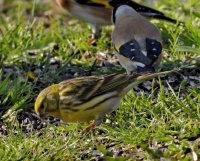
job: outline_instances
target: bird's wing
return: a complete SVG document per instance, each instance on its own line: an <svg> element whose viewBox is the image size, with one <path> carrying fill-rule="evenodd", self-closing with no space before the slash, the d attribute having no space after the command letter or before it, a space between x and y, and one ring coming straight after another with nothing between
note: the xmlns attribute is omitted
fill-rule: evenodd
<svg viewBox="0 0 200 161"><path fill-rule="evenodd" d="M146 43L147 57L151 60L152 60L151 64L149 65L151 65L157 60L159 56L162 52L162 44L156 40L151 39L147 38L146 39Z"/></svg>
<svg viewBox="0 0 200 161"><path fill-rule="evenodd" d="M140 50L140 48L138 42L134 39L132 39L132 40L126 43L121 46L120 45L119 52L120 54L128 58L132 61L134 61L142 63L146 65L150 65L152 62L152 60L143 54Z"/></svg>
<svg viewBox="0 0 200 161"><path fill-rule="evenodd" d="M76 2L83 5L87 5L99 7L110 8L111 9L114 7L110 5L108 1L109 0L75 0L75 2Z"/></svg>
<svg viewBox="0 0 200 161"><path fill-rule="evenodd" d="M152 39L146 38L146 46L147 56L145 56L141 51L138 42L134 39L133 39L128 42L124 44L119 47L119 51L116 47L117 52L133 61L136 61L144 64L148 66L151 66L158 58L162 51L162 44L156 40Z"/></svg>
<svg viewBox="0 0 200 161"><path fill-rule="evenodd" d="M174 23L178 22L177 21L171 18L165 16L164 13L161 12L152 8L145 6L135 2L132 0L75 0L77 3L85 5L89 5L94 6L107 8L111 9L120 4L123 4L121 3L127 4L134 8L136 11L141 13L142 15L147 17L160 19L169 21Z"/></svg>
<svg viewBox="0 0 200 161"><path fill-rule="evenodd" d="M139 75L133 75L129 76L124 74L112 74L110 75L97 76L81 77L77 78L72 81L70 80L64 81L59 84L60 87L59 92L61 97L65 97L70 100L76 100L77 104L77 105L87 101L97 96L105 94L116 91L116 92L126 86L128 81L133 79Z"/></svg>
<svg viewBox="0 0 200 161"><path fill-rule="evenodd" d="M160 19L169 21L174 23L178 22L177 21L171 18L165 16L164 13L161 12L152 8L145 6L135 2L132 0L110 0L109 3L110 5L114 7L115 6L122 3L125 3L129 5L135 9L136 11L141 13L142 15L147 17Z"/></svg>
<svg viewBox="0 0 200 161"><path fill-rule="evenodd" d="M139 75L141 74L130 75L122 74L112 74L110 75L106 75L105 74L104 79L99 89L93 93L92 97L94 97L102 94L111 92L115 91L119 92L121 89L125 88L130 80L132 80Z"/></svg>

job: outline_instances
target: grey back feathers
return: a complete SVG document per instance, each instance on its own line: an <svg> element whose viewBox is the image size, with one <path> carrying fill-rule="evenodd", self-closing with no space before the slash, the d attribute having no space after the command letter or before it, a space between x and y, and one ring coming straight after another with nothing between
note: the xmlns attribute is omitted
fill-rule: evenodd
<svg viewBox="0 0 200 161"><path fill-rule="evenodd" d="M116 17L121 15L127 12L133 12L131 13L136 12L133 8L125 4L118 4L120 5L115 6L112 13L111 20L113 24L114 25L116 21Z"/></svg>

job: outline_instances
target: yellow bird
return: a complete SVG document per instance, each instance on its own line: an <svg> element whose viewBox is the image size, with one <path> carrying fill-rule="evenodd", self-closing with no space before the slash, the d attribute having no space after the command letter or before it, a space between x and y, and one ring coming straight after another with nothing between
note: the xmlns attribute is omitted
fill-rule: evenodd
<svg viewBox="0 0 200 161"><path fill-rule="evenodd" d="M114 29L112 33L112 42L114 46L116 52L115 53L120 63L126 70L127 74L132 74L136 72L143 72L148 70L154 72L156 67L159 65L162 58L162 40L160 32L158 28L135 10L130 5L122 4L117 6L113 9L112 18L111 18L114 25Z"/></svg>
<svg viewBox="0 0 200 161"><path fill-rule="evenodd" d="M176 23L176 20L173 19L165 16L164 13L161 12L154 9L137 3L132 0L56 0L56 2L70 14L76 18L80 20L88 22L91 24L92 30L97 38L100 34L100 26L105 25L111 25L111 21L110 19L113 7L114 7L119 4L124 3L125 3L131 6L138 12L144 16L149 17L166 20L171 22Z"/></svg>
<svg viewBox="0 0 200 161"><path fill-rule="evenodd" d="M66 122L87 122L94 119L94 123L90 124L84 131L88 131L96 125L100 125L104 116L109 113L117 109L120 105L121 100L133 87L146 80L157 76L163 74L169 74L167 73L178 71L178 69L169 71L161 72L150 74L143 74L130 75L122 74L115 74L95 76L90 76L80 77L64 81L57 84L52 85L41 91L36 100L34 109L41 119L43 119L48 116L53 116L57 117Z"/></svg>

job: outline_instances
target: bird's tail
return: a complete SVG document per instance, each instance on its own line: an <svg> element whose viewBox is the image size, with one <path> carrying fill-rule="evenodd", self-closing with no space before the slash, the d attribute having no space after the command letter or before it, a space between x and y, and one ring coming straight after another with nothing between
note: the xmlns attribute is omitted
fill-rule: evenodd
<svg viewBox="0 0 200 161"><path fill-rule="evenodd" d="M175 72L177 72L181 69L178 68L173 70L160 72L155 73L151 73L139 76L135 78L135 81L143 82L144 81L151 78L161 75L170 73Z"/></svg>

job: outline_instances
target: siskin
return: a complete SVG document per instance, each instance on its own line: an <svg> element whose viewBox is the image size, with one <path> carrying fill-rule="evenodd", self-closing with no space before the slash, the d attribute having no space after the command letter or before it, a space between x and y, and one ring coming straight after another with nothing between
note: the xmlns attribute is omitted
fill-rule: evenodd
<svg viewBox="0 0 200 161"><path fill-rule="evenodd" d="M121 99L134 87L146 80L157 76L163 74L168 74L168 73L177 71L180 69L170 70L172 71L159 72L151 74L142 73L133 75L119 74L112 74L108 75L94 76L80 77L60 82L59 84L54 84L41 91L36 100L35 105L35 110L41 119L43 119L48 116L53 116L57 117L66 122L87 122L91 120L95 121L87 127L84 131L88 131L95 126L100 125L104 116L109 113L117 109L120 105Z"/></svg>

